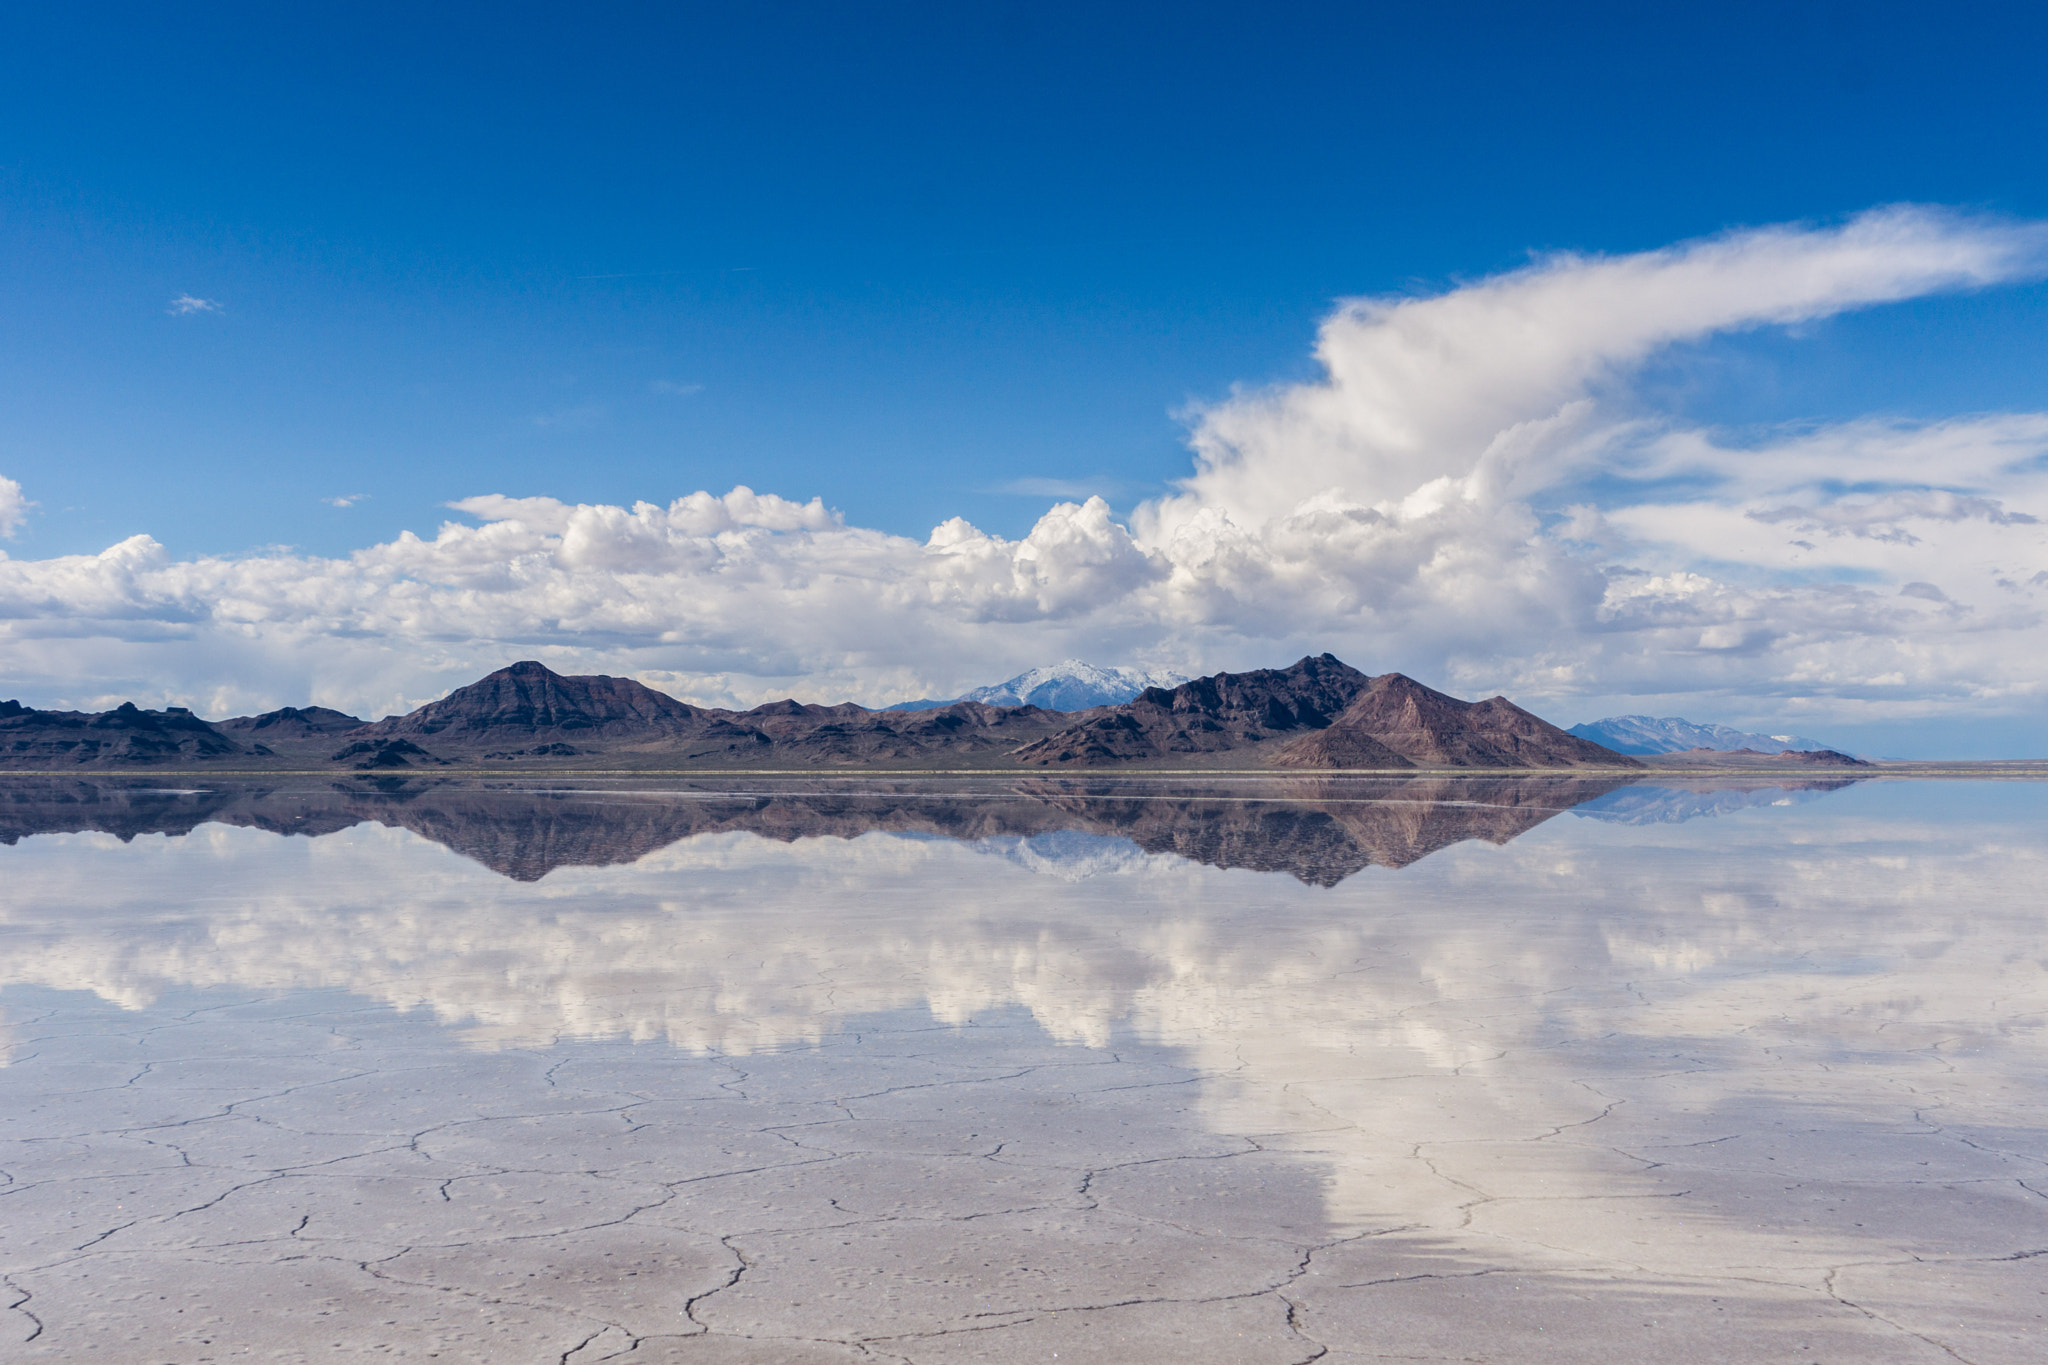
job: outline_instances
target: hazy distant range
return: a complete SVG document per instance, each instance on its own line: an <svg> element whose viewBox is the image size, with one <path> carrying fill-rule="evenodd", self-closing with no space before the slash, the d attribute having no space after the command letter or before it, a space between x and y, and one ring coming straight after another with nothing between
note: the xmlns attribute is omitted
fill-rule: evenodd
<svg viewBox="0 0 2048 1365"><path fill-rule="evenodd" d="M1679 718L1654 718L1640 714L1606 718L1569 727L1567 732L1627 755L1658 755L1700 750L1729 751L1749 750L1762 753L1826 751L1832 746L1798 735L1749 732L1718 724L1700 724Z"/></svg>

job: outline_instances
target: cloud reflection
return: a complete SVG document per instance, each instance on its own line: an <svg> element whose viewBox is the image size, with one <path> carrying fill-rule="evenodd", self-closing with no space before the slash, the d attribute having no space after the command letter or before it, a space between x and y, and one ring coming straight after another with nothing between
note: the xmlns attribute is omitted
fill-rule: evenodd
<svg viewBox="0 0 2048 1365"><path fill-rule="evenodd" d="M272 993L338 991L433 1015L484 1051L610 1037L735 1058L802 1047L906 1009L950 1025L1025 1010L1051 1038L1073 1046L1165 1048L1196 1078L1173 1093L1209 1127L1317 1172L1329 1236L1375 1233L1373 1274L1398 1255L1425 1277L1502 1265L1545 1275L1629 1274L1671 1293L1822 1294L1837 1266L2010 1255L2038 1244L2040 1156L2013 1125L2040 1111L2048 1051L2048 962L2041 957L2044 788L2021 784L1873 786L1791 806L1795 793L1616 790L1577 807L1600 818L1557 820L1559 805L1442 804L1401 816L1425 835L1448 809L1537 814L1517 838L1463 840L1334 880L1244 867L1200 819L1187 839L1103 835L1095 797L925 804L900 791L826 811L818 794L755 795L751 830L709 796L690 806L704 826L616 866L558 860L543 880L503 877L472 862L482 839L418 793L405 820L354 823L316 838L281 838L210 807L175 837L94 832L23 839L7 852L0 985L88 991L132 1009L192 986ZM1307 1313L1338 1314L1335 1280L1301 1287ZM1338 1278L1362 1243L1318 1254ZM1024 831L1020 810L1068 817ZM1110 1202L1137 1177L1101 1181Z"/></svg>

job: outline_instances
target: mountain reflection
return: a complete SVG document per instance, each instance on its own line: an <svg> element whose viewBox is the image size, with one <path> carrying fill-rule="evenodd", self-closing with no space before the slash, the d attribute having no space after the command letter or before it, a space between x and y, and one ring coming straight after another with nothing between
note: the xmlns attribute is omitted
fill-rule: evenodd
<svg viewBox="0 0 2048 1365"><path fill-rule="evenodd" d="M1952 1320L1956 1267L1969 1266L2031 1315L2048 1034L2041 877L2048 783L1872 783L1830 800L1831 783L1630 785L1514 778L1440 782L1097 783L540 791L423 784L177 793L116 784L0 785L0 1006L17 1018L24 1115L44 1124L51 1163L103 1141L111 1163L146 1150L166 1182L208 1171L274 1202L276 1245L308 1261L301 1198L365 1206L366 1236L429 1240L385 1215L386 1188L432 1189L386 1158L518 1174L540 1152L579 1182L628 1158L658 1166L690 1143L773 1142L786 1171L739 1145L729 1193L691 1177L691 1221L743 1207L788 1239L780 1182L823 1177L822 1243L778 1242L832 1266L881 1234L847 1233L826 1157L927 1176L955 1149L983 1173L1095 1171L1040 1218L1090 1230L1086 1265L1149 1254L1132 1228L1223 1228L1233 1242L1331 1238L1293 1290L1311 1305L1376 1284L1453 1285L1428 1311L1455 1323L1478 1313L1462 1286L1500 1282L1542 1322L1640 1323L1641 1286L1784 1324L1783 1346L1712 1359L1906 1359L1879 1349L1804 1350L1840 1275L1928 1266L1924 1302ZM269 1226L233 1209L215 1226L184 1219L201 1201L180 1185L156 1226L118 1209L122 1237L249 1239ZM207 1165L222 1153L273 1153L276 1138L310 1164L271 1181ZM245 1078L208 1057L224 1038L260 1042ZM38 1210L92 1198L93 1181L67 1180ZM358 1176L331 1159L338 1133L366 1150ZM939 1244L959 1234L920 1214L909 1235ZM135 1051L81 1066L125 1028ZM1367 1304L1413 1336L1417 1309ZM149 1244L215 1273L187 1240ZM594 1216L575 1194L560 1217L579 1234ZM107 1204L138 1186L101 1182Z"/></svg>
<svg viewBox="0 0 2048 1365"><path fill-rule="evenodd" d="M1837 790L1857 780L1837 778L1660 786L1616 778L1521 776L1472 778L1268 779L1237 783L1054 780L948 785L878 781L832 784L678 784L536 789L402 779L299 785L256 785L185 791L118 781L31 779L0 784L0 844L39 834L101 832L126 840L145 834L188 835L207 823L317 837L368 824L408 830L516 881L535 882L560 868L622 865L694 836L742 832L779 842L894 832L967 841L1074 833L1127 840L1139 849L1218 868L1284 872L1307 884L1331 887L1369 866L1400 868L1466 840L1503 845L1567 810L1618 823L1670 823Z"/></svg>
<svg viewBox="0 0 2048 1365"><path fill-rule="evenodd" d="M1597 786L1468 785L1458 803L1401 801L1399 786L1337 801L1309 783L1248 798L1093 794L1075 786L917 802L915 793L600 794L425 790L300 793L297 808L239 793L118 792L76 803L72 828L192 829L188 839L29 839L8 853L0 909L0 991L85 991L134 1010L185 991L338 992L438 1018L479 1049L544 1046L565 1038L663 1041L691 1055L762 1056L816 1043L854 1022L912 1010L953 1026L1022 1011L1052 1040L1102 1049L1125 1033L1174 1052L1203 1083L1189 1098L1214 1132L1274 1134L1328 1166L1331 1220L1454 1218L1465 1191L1389 1178L1424 1141L1474 1143L1590 1122L1617 1092L1674 1098L1736 1131L1789 1055L1819 1059L1797 1077L1801 1104L1862 1103L1895 1083L1890 1071L1847 1061L1921 1047L2017 1074L2038 1075L2041 1005L2039 877L2039 795L2019 787L1938 818L1907 805L1922 794L1886 788L1881 819L1864 803L1677 824L1646 817L1653 800L1697 812L1701 791L1622 789L1621 819L1553 821L1571 795L1599 814ZM528 870L660 844L629 867L570 867L543 881L511 881L444 855L410 830ZM1247 843L1261 827L1302 839L1285 878L1216 870L1257 860ZM1398 876L1358 876L1329 891L1302 885L1376 855L1412 859L1441 850ZM324 839L285 839L244 828L258 813L277 830L354 822ZM1774 785L1745 794L1767 808L1800 794Z"/></svg>

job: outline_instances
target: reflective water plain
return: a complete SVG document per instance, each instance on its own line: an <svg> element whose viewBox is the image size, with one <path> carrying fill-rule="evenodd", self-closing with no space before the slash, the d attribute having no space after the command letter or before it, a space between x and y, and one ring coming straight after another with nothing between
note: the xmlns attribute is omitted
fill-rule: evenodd
<svg viewBox="0 0 2048 1365"><path fill-rule="evenodd" d="M17 779L0 791L0 1359L167 1363L380 1358L469 1362L1474 1361L2037 1362L2048 1346L2048 785L2017 781L1630 784L1503 777L1462 781L588 783L536 789L400 782L200 790Z"/></svg>

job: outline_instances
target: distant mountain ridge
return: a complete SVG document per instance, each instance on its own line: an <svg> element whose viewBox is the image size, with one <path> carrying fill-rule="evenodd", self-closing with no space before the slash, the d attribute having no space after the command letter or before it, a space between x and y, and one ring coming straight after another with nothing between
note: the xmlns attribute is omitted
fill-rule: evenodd
<svg viewBox="0 0 2048 1365"><path fill-rule="evenodd" d="M1187 681L1186 676L1170 672L1098 667L1071 658L1059 664L1033 669L997 684L975 689L949 701L930 699L898 703L881 709L892 711L935 709L963 701L1001 707L1035 706L1052 711L1076 711L1131 701L1149 687L1173 687Z"/></svg>
<svg viewBox="0 0 2048 1365"><path fill-rule="evenodd" d="M1305 657L1287 669L1213 675L1169 689L1150 688L1126 705L1101 709L1063 730L1017 750L1017 759L1038 766L1091 767L1145 761L1183 764L1196 757L1243 750L1260 766L1306 769L1641 767L1637 761L1570 734L1499 697L1474 703L1457 700L1395 672L1371 678L1328 654Z"/></svg>
<svg viewBox="0 0 2048 1365"><path fill-rule="evenodd" d="M11 700L0 703L0 753L24 766L85 762L133 765L179 760L209 762L249 751L185 708L170 707L160 711L140 709L130 702L103 713L40 711Z"/></svg>
<svg viewBox="0 0 2048 1365"><path fill-rule="evenodd" d="M325 708L290 708L211 724L186 710L142 711L130 704L105 713L42 712L13 702L0 704L0 768L47 770L183 764L211 769L387 774L401 769L676 771L703 769L1017 770L1023 768L1279 769L1340 770L1639 768L1637 761L1561 730L1500 697L1465 703L1394 672L1373 678L1324 653L1290 665L1145 688L1129 701L1069 711L962 700L931 709L884 711L783 700L740 711L694 706L626 677L560 675L535 660L509 665L409 713L369 723Z"/></svg>
<svg viewBox="0 0 2048 1365"><path fill-rule="evenodd" d="M1607 718L1570 727L1567 732L1621 753L1636 755L1660 755L1702 749L1731 752L1745 749L1763 753L1823 751L1833 747L1798 735L1745 732L1724 725L1695 723L1679 718L1656 718L1639 714Z"/></svg>

